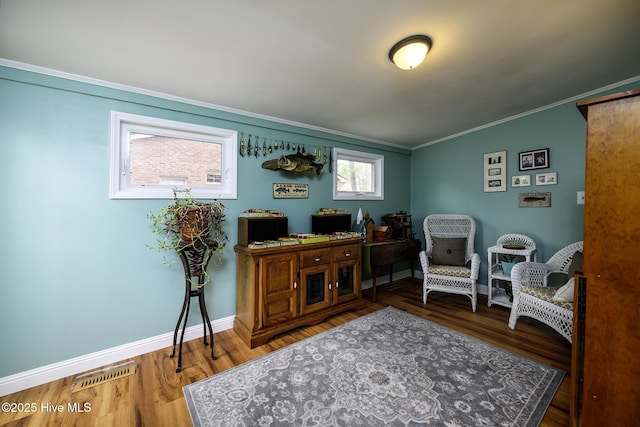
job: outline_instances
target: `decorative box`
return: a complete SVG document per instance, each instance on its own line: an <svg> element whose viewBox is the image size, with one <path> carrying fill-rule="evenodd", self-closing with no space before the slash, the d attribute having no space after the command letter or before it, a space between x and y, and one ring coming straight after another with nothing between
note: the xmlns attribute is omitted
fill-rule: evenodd
<svg viewBox="0 0 640 427"><path fill-rule="evenodd" d="M391 227L389 226L373 226L373 240L376 241L381 241L392 240L393 236L393 231Z"/></svg>
<svg viewBox="0 0 640 427"><path fill-rule="evenodd" d="M261 242L275 240L279 238L288 236L288 217L238 217L238 245L247 246L252 242Z"/></svg>
<svg viewBox="0 0 640 427"><path fill-rule="evenodd" d="M312 215L311 219L312 221L312 234L331 234L335 232L344 232L351 231L351 214L326 214L324 215Z"/></svg>

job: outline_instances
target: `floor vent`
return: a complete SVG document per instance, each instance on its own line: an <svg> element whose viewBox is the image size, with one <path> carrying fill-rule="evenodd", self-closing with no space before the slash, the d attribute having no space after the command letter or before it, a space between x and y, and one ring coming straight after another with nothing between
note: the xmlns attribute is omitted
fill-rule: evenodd
<svg viewBox="0 0 640 427"><path fill-rule="evenodd" d="M85 389L113 380L134 374L137 372L137 365L134 361L129 361L124 363L80 375L75 378L72 387L72 392L76 392Z"/></svg>

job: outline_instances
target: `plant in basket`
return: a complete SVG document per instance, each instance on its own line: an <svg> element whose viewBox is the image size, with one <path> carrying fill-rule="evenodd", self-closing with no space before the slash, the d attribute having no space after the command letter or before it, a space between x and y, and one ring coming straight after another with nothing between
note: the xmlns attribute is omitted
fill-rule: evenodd
<svg viewBox="0 0 640 427"><path fill-rule="evenodd" d="M182 250L190 248L200 248L207 247L213 250L212 259L217 266L221 262L222 252L229 238L223 228L223 224L225 220L224 205L216 200L209 202L198 201L193 197L188 189L182 190L173 189L174 197L173 202L166 206L156 213L151 212L147 216L153 226L153 233L158 235L155 246L148 245L149 248L164 251L169 251L175 254ZM176 261L168 261L165 255L164 260L165 265L169 265ZM204 267L203 274L207 275Z"/></svg>

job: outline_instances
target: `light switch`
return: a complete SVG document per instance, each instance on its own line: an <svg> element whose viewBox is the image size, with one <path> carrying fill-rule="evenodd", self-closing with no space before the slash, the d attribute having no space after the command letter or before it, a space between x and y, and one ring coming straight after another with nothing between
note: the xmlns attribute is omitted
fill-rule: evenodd
<svg viewBox="0 0 640 427"><path fill-rule="evenodd" d="M585 203L585 192L583 191L578 191L577 194L577 204L580 205L584 205Z"/></svg>

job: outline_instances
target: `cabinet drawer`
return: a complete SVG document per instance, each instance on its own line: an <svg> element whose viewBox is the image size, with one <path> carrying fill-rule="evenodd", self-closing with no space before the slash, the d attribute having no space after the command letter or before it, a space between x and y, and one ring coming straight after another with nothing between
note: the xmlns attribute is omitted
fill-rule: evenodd
<svg viewBox="0 0 640 427"><path fill-rule="evenodd" d="M333 248L332 253L332 261L335 262L348 260L359 259L360 257L360 251L361 245L357 244L352 245L344 246Z"/></svg>
<svg viewBox="0 0 640 427"><path fill-rule="evenodd" d="M300 253L300 258L301 268L304 268L316 265L323 264L331 262L331 248L321 248L312 250L304 251Z"/></svg>

